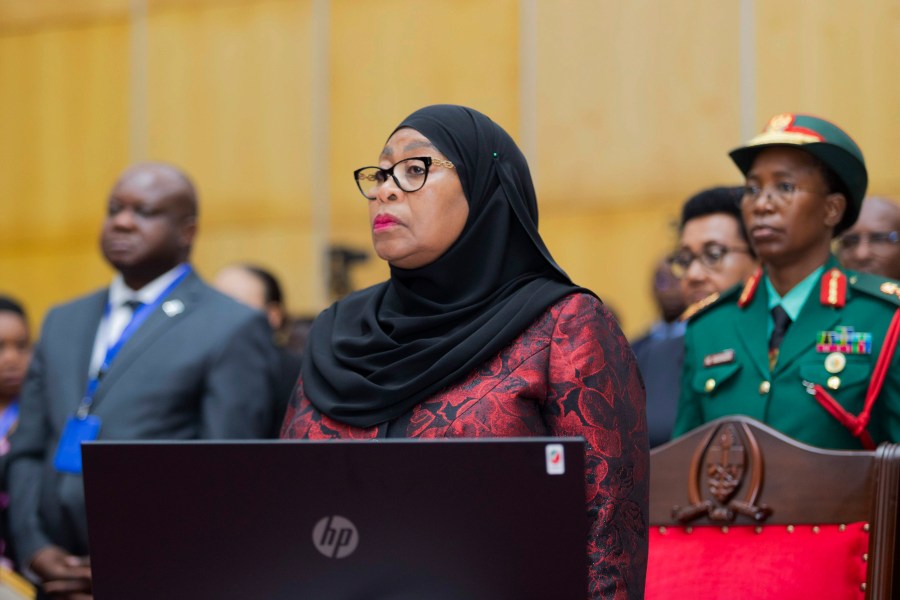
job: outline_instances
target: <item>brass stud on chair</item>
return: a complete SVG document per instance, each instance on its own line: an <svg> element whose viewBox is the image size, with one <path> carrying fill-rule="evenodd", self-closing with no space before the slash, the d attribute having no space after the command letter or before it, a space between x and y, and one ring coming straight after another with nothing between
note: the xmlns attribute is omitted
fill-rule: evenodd
<svg viewBox="0 0 900 600"><path fill-rule="evenodd" d="M840 524L839 527L839 531L841 532L845 532L846 530L846 525L844 524Z"/></svg>
<svg viewBox="0 0 900 600"><path fill-rule="evenodd" d="M788 533L793 533L795 528L794 527L793 525L788 525L787 528L786 527Z"/></svg>
<svg viewBox="0 0 900 600"><path fill-rule="evenodd" d="M693 532L693 528L689 526L685 528L685 532L688 534L690 534Z"/></svg>
<svg viewBox="0 0 900 600"><path fill-rule="evenodd" d="M820 527L818 526L813 526L812 530L813 534L817 534L820 533Z"/></svg>
<svg viewBox="0 0 900 600"><path fill-rule="evenodd" d="M723 534L727 534L729 531L729 530L728 526L723 526L721 529L721 530Z"/></svg>
<svg viewBox="0 0 900 600"><path fill-rule="evenodd" d="M759 526L757 526L754 531L755 531L756 534L761 534L763 529Z"/></svg>
<svg viewBox="0 0 900 600"><path fill-rule="evenodd" d="M870 528L870 527L869 523L865 523L863 526L863 531L865 532L869 532Z"/></svg>
<svg viewBox="0 0 900 600"><path fill-rule="evenodd" d="M867 588L867 586L865 582L864 582L860 584L860 587L861 591L865 592Z"/></svg>
<svg viewBox="0 0 900 600"><path fill-rule="evenodd" d="M665 535L667 532L667 530L665 526L660 526L659 528L659 532L661 535Z"/></svg>
<svg viewBox="0 0 900 600"><path fill-rule="evenodd" d="M862 560L865 562L868 562L868 553L864 553L862 556Z"/></svg>

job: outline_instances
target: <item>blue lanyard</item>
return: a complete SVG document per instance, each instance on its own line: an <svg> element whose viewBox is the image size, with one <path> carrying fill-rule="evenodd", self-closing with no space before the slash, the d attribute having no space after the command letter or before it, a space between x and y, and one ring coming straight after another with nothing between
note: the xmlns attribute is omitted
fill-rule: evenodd
<svg viewBox="0 0 900 600"><path fill-rule="evenodd" d="M85 393L76 415L81 420L89 414L93 402L93 398L103 376L109 369L116 356L125 344L145 320L163 303L165 299L192 271L190 265L185 264L172 283L161 292L152 303L140 306L133 314L132 318L125 328L116 342L108 347L103 361L98 373L89 379ZM103 319L107 321L112 309L109 301L105 308Z"/></svg>
<svg viewBox="0 0 900 600"><path fill-rule="evenodd" d="M18 419L19 413L19 405L18 400L14 400L3 412L0 416L0 439L7 437L8 432Z"/></svg>

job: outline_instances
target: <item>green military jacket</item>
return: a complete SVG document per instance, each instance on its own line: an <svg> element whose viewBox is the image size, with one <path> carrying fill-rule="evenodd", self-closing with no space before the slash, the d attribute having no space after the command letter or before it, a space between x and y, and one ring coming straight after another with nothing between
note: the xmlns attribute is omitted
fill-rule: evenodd
<svg viewBox="0 0 900 600"><path fill-rule="evenodd" d="M853 416L862 413L867 389L889 325L900 304L900 287L892 280L842 269L833 256L829 258L819 284L815 287L783 339L774 369L770 371L768 352L768 293L759 276L743 287L735 286L691 316L687 327L681 390L674 433L676 437L706 422L730 414L745 414L765 423L795 439L815 446L838 449L862 449L862 442L824 408L809 391L810 384L819 384ZM876 444L882 441L900 441L900 348L895 352L867 428Z"/></svg>

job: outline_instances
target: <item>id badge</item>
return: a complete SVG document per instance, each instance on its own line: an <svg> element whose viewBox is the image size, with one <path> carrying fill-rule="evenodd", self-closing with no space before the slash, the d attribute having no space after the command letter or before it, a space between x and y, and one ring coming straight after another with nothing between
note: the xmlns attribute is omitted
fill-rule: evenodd
<svg viewBox="0 0 900 600"><path fill-rule="evenodd" d="M54 466L58 471L78 474L82 472L81 442L97 440L101 423L100 418L94 415L86 415L83 419L73 415L69 417L59 442L54 461Z"/></svg>

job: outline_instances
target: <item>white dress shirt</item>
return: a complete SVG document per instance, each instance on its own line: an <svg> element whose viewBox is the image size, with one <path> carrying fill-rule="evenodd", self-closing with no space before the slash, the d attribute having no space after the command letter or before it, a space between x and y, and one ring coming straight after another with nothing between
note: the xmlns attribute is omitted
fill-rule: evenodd
<svg viewBox="0 0 900 600"><path fill-rule="evenodd" d="M96 376L102 366L108 349L116 343L133 316L132 309L125 303L135 300L145 304L152 304L158 297L178 276L183 268L183 262L152 281L139 290L133 290L126 285L120 273L115 276L109 288L109 313L101 321L98 328L93 348L89 372L90 376Z"/></svg>

